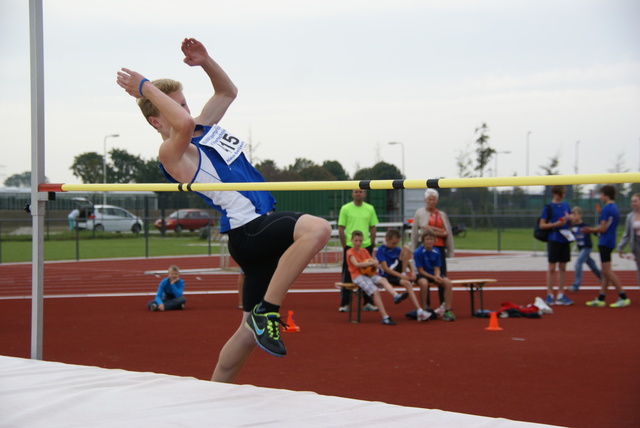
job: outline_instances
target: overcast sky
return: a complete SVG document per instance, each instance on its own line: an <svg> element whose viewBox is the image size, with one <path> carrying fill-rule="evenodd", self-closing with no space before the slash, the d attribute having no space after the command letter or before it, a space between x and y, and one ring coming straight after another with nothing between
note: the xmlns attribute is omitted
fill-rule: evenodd
<svg viewBox="0 0 640 428"><path fill-rule="evenodd" d="M498 175L538 175L551 157L559 155L561 174L574 173L577 146L579 173L608 173L623 154L623 168L636 172L640 166L640 5L637 0L510 0L281 1L251 0L222 1L44 0L46 175L52 182L79 183L69 170L75 156L91 150L102 154L105 135L120 134L107 140L107 151L116 146L146 159L155 158L161 138L143 119L133 100L115 83L116 70L126 66L152 79L170 76L183 82L191 111L199 111L212 89L203 71L183 65L179 42L187 36L199 39L239 87L239 95L220 125L254 145L254 161L271 159L284 168L300 157L315 161L338 160L350 174L383 160L402 168L402 147L387 142L403 142L406 177L413 179L457 176L456 155L474 146L474 130L486 121L492 147L505 152L498 157ZM30 170L29 17L27 0L0 0L0 125L3 133L0 179ZM526 144L529 131L530 151L527 158Z"/></svg>

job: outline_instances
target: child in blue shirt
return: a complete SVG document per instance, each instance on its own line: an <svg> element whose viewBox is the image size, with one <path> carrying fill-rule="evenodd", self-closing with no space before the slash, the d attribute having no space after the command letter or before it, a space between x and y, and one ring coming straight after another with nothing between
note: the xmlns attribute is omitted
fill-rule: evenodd
<svg viewBox="0 0 640 428"><path fill-rule="evenodd" d="M436 237L433 231L427 230L423 232L422 241L422 245L414 253L414 259L416 268L418 272L417 281L421 291L421 303L423 308L426 308L427 296L429 292L429 285L434 284L444 289L444 302L445 310L443 317L443 321L455 321L455 316L451 310L453 293L451 281L447 278L442 276L440 269L442 263L440 253L434 247L436 241Z"/></svg>
<svg viewBox="0 0 640 428"><path fill-rule="evenodd" d="M570 243L568 238L571 234L569 228L569 222L571 218L569 205L564 200L566 190L564 186L560 185L555 185L551 187L552 198L552 202L545 206L539 219L539 228L543 230L550 230L547 243L548 263L546 279L547 287L547 296L545 302L548 305L572 305L574 302L567 298L564 293L566 273L566 266L570 259ZM554 302L553 296L554 284L554 275L557 280L557 294Z"/></svg>
<svg viewBox="0 0 640 428"><path fill-rule="evenodd" d="M407 291L410 300L416 309L416 319L419 321L425 321L430 317L430 313L425 311L420 305L413 289L413 283L416 279L414 269L410 262L412 255L410 248L407 245L400 247L399 244L401 237L400 231L396 229L389 229L385 235L385 244L379 247L376 252L376 257L379 263L379 272L381 277L386 278L390 285L404 287Z"/></svg>
<svg viewBox="0 0 640 428"><path fill-rule="evenodd" d="M616 196L615 187L608 185L603 185L600 190L600 199L604 206L600 213L599 222L599 226L595 228L589 227L582 228L585 233L599 233L598 247L600 253L603 279L601 289L597 298L592 301L586 302L587 306L601 307L605 306L606 291L609 284L613 284L620 295L616 302L608 306L615 308L622 308L630 305L630 300L627 296L623 288L619 279L612 270L611 263L611 254L616 246L616 231L619 221L619 212L614 202Z"/></svg>
<svg viewBox="0 0 640 428"><path fill-rule="evenodd" d="M158 290L155 299L150 301L147 306L150 311L162 311L169 310L184 309L186 300L183 294L185 283L180 277L179 267L173 265L168 268L168 276L159 283Z"/></svg>

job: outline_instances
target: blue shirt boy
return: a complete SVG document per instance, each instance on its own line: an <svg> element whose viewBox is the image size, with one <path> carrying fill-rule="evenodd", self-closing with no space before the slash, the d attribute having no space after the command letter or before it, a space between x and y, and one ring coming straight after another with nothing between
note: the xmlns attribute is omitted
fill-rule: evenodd
<svg viewBox="0 0 640 428"><path fill-rule="evenodd" d="M400 262L401 248L397 246L393 248L387 247L386 245L382 245L377 249L376 253L376 257L380 264L384 261L391 270L395 270ZM379 269L380 275L384 277L388 277L389 275L381 269Z"/></svg>
<svg viewBox="0 0 640 428"><path fill-rule="evenodd" d="M608 248L614 249L616 245L616 232L619 221L619 212L615 203L607 203L600 212L599 222L606 221L607 225L607 230L599 235L598 245Z"/></svg>
<svg viewBox="0 0 640 428"><path fill-rule="evenodd" d="M420 246L414 253L414 259L416 268L418 269L421 267L428 273L435 276L435 267L441 267L441 259L440 254L437 250L433 249L427 249L423 246Z"/></svg>
<svg viewBox="0 0 640 428"><path fill-rule="evenodd" d="M559 219L568 215L570 211L570 207L565 201L558 203L550 203L549 205L545 205L541 214L541 218L546 219L548 218L548 210L551 206L551 216L547 223L556 223ZM565 229L569 229L569 223L567 222L563 226L556 228L551 229L548 239L550 241L566 243L569 242L558 230Z"/></svg>

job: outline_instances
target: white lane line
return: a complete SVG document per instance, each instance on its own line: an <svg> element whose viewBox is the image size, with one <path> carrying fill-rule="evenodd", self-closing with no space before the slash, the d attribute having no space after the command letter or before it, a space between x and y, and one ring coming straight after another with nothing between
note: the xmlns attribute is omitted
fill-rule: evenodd
<svg viewBox="0 0 640 428"><path fill-rule="evenodd" d="M125 297L152 296L156 294L155 292L137 292L133 293L98 293L49 295L45 295L44 298L51 299L71 298L106 297ZM484 291L546 291L547 286L531 286L527 287L519 286L507 286L503 287L484 287ZM186 295L212 295L237 294L237 290L189 291L185 292ZM310 289L291 289L288 293L324 293L339 292L339 289L334 287L325 289L320 288ZM23 295L19 296L1 296L0 300L12 300L31 299L31 295ZM599 290L601 286L582 286L580 290ZM454 287L453 291L469 291L464 287Z"/></svg>

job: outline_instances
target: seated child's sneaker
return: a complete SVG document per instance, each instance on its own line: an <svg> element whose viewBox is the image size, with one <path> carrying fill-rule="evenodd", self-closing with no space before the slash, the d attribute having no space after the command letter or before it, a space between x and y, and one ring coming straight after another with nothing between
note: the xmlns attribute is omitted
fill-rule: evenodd
<svg viewBox="0 0 640 428"><path fill-rule="evenodd" d="M447 310L444 314L442 319L444 320L442 321L455 321L455 316L451 310Z"/></svg>
<svg viewBox="0 0 640 428"><path fill-rule="evenodd" d="M396 324L389 316L383 319L382 320L382 324L385 325L396 325Z"/></svg>
<svg viewBox="0 0 640 428"><path fill-rule="evenodd" d="M432 313L428 312L423 309L418 309L417 312L417 320L420 322L426 321L430 318L431 314Z"/></svg>
<svg viewBox="0 0 640 428"><path fill-rule="evenodd" d="M409 294L408 292L403 292L405 293L397 294L394 297L394 303L397 304L398 304L407 298Z"/></svg>

